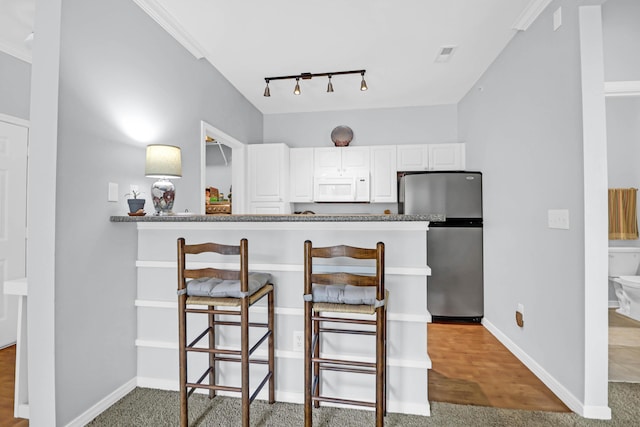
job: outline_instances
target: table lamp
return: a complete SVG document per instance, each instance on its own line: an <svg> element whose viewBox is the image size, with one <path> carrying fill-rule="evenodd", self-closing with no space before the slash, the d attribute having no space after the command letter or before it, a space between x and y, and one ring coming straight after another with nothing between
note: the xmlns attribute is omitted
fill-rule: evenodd
<svg viewBox="0 0 640 427"><path fill-rule="evenodd" d="M181 151L180 147L166 145L152 144L147 146L146 153L145 177L158 178L151 188L151 194L156 215L173 215L172 209L175 198L175 186L169 180L169 178L179 178L182 176L181 163Z"/></svg>

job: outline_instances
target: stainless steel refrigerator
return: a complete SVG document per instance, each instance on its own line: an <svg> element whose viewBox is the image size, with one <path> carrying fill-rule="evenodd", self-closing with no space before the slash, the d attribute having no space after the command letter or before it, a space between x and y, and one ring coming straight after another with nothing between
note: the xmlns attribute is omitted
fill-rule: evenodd
<svg viewBox="0 0 640 427"><path fill-rule="evenodd" d="M432 269L432 274L427 281L427 306L434 322L460 321L473 322L480 322L483 316L484 307L483 290L483 235L482 204L482 176L480 172L401 172L399 176L399 214L445 214L446 221L439 222L431 222L427 236L427 265Z"/></svg>

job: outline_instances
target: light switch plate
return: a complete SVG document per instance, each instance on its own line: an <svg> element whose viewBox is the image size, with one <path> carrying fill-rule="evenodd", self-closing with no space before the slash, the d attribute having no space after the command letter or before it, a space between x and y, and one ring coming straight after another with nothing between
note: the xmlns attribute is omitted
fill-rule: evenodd
<svg viewBox="0 0 640 427"><path fill-rule="evenodd" d="M561 209L553 210L549 209L548 212L548 227L555 229L569 229L569 211L566 209Z"/></svg>
<svg viewBox="0 0 640 427"><path fill-rule="evenodd" d="M558 7L554 13L553 16L553 28L555 32L562 24L562 12L561 7Z"/></svg>
<svg viewBox="0 0 640 427"><path fill-rule="evenodd" d="M116 183L110 183L112 182L108 183L108 201L111 202L117 202L118 200L118 184Z"/></svg>

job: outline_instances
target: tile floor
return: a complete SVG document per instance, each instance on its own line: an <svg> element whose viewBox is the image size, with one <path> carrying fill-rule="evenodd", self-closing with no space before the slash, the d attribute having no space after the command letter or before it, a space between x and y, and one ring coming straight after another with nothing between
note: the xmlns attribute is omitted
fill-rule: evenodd
<svg viewBox="0 0 640 427"><path fill-rule="evenodd" d="M640 322L636 321L618 313L613 309L609 309L609 381L618 382L640 382Z"/></svg>

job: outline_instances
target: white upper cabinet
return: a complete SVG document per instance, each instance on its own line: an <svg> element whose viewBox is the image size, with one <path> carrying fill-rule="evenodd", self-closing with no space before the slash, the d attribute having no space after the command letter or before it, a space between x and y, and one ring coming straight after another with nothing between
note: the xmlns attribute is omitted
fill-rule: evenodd
<svg viewBox="0 0 640 427"><path fill-rule="evenodd" d="M397 145L397 171L419 171L428 170L429 165L428 156L428 146L424 144L413 144L409 145Z"/></svg>
<svg viewBox="0 0 640 427"><path fill-rule="evenodd" d="M314 148L290 148L290 178L289 182L290 190L290 202L297 203L308 203L313 202L313 189L314 167Z"/></svg>
<svg viewBox="0 0 640 427"><path fill-rule="evenodd" d="M465 143L444 143L442 144L421 144L397 145L397 171L412 171L465 170Z"/></svg>
<svg viewBox="0 0 640 427"><path fill-rule="evenodd" d="M288 194L289 164L289 147L281 143L276 143L272 144L254 144L248 145L248 164L249 202L288 202L287 198Z"/></svg>
<svg viewBox="0 0 640 427"><path fill-rule="evenodd" d="M330 147L326 148L314 148L314 172L315 176L342 176L348 174L360 175L369 173L370 151L370 147Z"/></svg>
<svg viewBox="0 0 640 427"><path fill-rule="evenodd" d="M374 146L370 147L371 184L370 203L393 203L397 202L397 184L396 161L396 145L387 145L385 146Z"/></svg>
<svg viewBox="0 0 640 427"><path fill-rule="evenodd" d="M445 143L443 144L429 144L429 170L465 170L465 143Z"/></svg>

